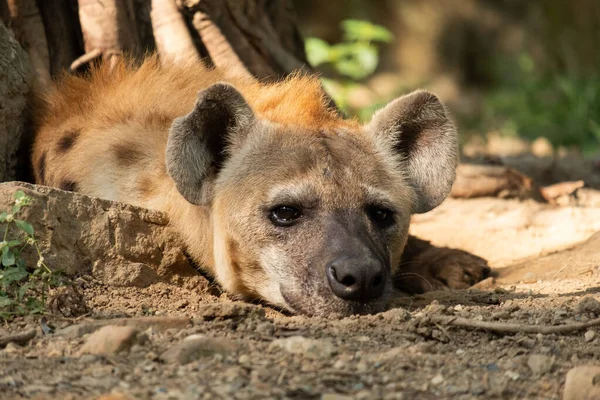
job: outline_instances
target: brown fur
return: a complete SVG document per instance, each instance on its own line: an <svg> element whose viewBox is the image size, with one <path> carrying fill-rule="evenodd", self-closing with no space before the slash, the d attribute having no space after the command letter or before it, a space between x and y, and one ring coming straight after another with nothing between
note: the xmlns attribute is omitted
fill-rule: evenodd
<svg viewBox="0 0 600 400"><path fill-rule="evenodd" d="M155 56L138 66L124 62L111 69L98 66L86 77L65 76L42 96L32 160L37 182L166 212L173 227L182 237L192 258L216 278L227 291L246 298L262 299L297 312L312 314L367 312L381 309L392 290L388 284L382 297L368 304L343 300L333 295L324 274L331 257L344 257L353 252L359 258L369 254L369 260L380 260L388 270L386 276L397 271L407 235L411 212L424 212L442 202L453 179L456 162L456 134L441 105L434 96L420 92L399 99L375 116L372 123L364 127L353 120L345 120L327 106L318 78L297 74L273 85L228 75L225 69L208 69L197 63L161 66ZM302 205L303 223L291 228L274 227L269 218L271 208L284 204ZM367 212L374 204L394 210L394 226L384 229L375 227ZM233 86L214 84L224 81Z"/></svg>

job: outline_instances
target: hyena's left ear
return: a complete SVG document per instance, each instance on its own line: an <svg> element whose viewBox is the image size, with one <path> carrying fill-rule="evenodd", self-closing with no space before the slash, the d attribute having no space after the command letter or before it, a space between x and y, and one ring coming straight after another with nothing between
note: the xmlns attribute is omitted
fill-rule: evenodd
<svg viewBox="0 0 600 400"><path fill-rule="evenodd" d="M212 188L216 175L228 156L227 152L229 145L243 140L255 121L254 113L238 90L226 83L217 83L200 92L194 109L188 114L175 120L172 125L168 139L166 151L166 163L167 171L175 183L178 190L183 197L191 203L197 205L205 205L211 202L212 194Z"/></svg>
<svg viewBox="0 0 600 400"><path fill-rule="evenodd" d="M372 120L366 127L376 139L378 143L390 148L399 156L399 165L407 174L408 179L416 194L416 203L413 209L413 213L424 213L438 206L448 195L455 179L458 160L458 145L457 134L454 124L448 117L444 107L435 95L425 91L416 91L393 101L373 116Z"/></svg>

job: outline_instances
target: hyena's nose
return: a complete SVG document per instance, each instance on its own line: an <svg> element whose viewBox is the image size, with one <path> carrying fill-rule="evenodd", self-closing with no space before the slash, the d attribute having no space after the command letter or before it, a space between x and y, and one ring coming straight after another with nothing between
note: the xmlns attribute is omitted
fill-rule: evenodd
<svg viewBox="0 0 600 400"><path fill-rule="evenodd" d="M345 300L362 301L368 301L380 297L383 293L386 282L386 275L385 268L379 262L373 261L366 262L363 260L344 257L340 257L330 262L326 268L326 274L330 285L335 295Z"/></svg>

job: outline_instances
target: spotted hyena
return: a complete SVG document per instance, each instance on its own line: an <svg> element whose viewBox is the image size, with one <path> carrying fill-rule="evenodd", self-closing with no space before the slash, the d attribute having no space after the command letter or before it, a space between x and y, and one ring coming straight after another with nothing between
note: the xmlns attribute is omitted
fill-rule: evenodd
<svg viewBox="0 0 600 400"><path fill-rule="evenodd" d="M197 64L161 66L155 57L138 66L122 63L112 68L99 67L85 77L66 76L45 93L38 117L32 160L37 183L166 212L172 228L180 235L191 258L218 281L227 292L246 299L260 299L293 312L316 315L364 313L382 310L396 288L413 293L433 288L460 288L470 286L489 272L484 261L455 250L435 248L407 235L411 214L429 212L446 198L454 180L457 161L457 132L444 107L433 94L420 90L396 99L377 112L367 125L343 118L328 106L317 78L298 74L276 83L261 83Z"/></svg>

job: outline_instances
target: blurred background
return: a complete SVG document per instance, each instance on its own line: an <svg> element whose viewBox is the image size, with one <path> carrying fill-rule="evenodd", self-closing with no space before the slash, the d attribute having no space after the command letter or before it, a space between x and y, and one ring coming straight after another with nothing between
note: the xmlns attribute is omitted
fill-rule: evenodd
<svg viewBox="0 0 600 400"><path fill-rule="evenodd" d="M398 95L417 88L425 88L434 92L446 102L460 126L465 154L470 155L487 150L503 155L531 151L547 156L554 152L574 152L588 159L600 156L600 41L600 2L596 0L359 0L294 0L299 27L306 41L308 60L322 72L327 90L348 114L367 120L374 109Z"/></svg>

